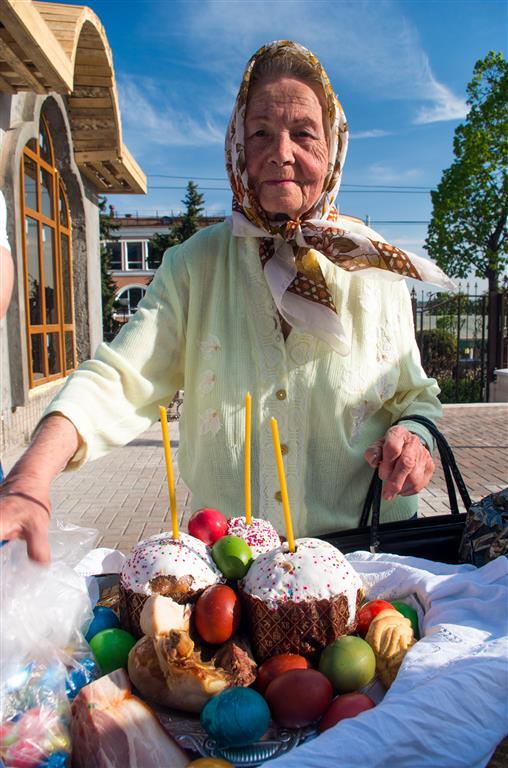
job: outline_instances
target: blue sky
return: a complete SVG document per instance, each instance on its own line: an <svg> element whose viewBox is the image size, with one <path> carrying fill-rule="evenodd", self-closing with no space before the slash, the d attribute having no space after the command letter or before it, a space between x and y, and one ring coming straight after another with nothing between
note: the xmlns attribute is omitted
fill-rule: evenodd
<svg viewBox="0 0 508 768"><path fill-rule="evenodd" d="M263 43L280 38L293 38L310 48L324 64L345 111L352 134L342 184L398 185L428 189L438 184L442 170L451 164L453 131L466 115L465 90L476 61L492 49L506 52L507 4L504 0L257 0L90 0L87 4L97 13L105 28L112 49L120 99L124 140L149 178L149 195L110 197L120 213L163 214L180 211L184 189L158 189L154 187L184 187L187 179L195 179L204 193L207 213L230 212L230 198L223 164L223 137L246 59ZM341 211L364 218L368 213L374 226L390 241L422 255L426 224L387 224L383 222L428 221L431 211L430 194L409 189L401 193L352 192L347 186L338 196Z"/></svg>

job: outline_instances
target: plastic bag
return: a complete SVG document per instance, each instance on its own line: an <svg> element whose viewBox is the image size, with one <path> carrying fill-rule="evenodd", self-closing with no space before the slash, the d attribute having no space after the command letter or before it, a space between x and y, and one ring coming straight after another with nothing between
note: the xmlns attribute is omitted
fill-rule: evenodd
<svg viewBox="0 0 508 768"><path fill-rule="evenodd" d="M59 523L54 521L49 534L53 560L49 566L41 566L27 559L25 543L17 541L11 542L0 550L0 569L2 576L0 587L0 639L2 650L0 665L0 757L7 768L60 768L70 765L69 701L83 685L98 676L98 670L83 635L93 615L85 580L72 569L96 541L97 531Z"/></svg>

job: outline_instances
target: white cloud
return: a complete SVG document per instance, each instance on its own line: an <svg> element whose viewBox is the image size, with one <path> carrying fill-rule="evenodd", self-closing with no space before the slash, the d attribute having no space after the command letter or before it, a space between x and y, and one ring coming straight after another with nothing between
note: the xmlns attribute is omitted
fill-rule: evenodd
<svg viewBox="0 0 508 768"><path fill-rule="evenodd" d="M137 151L135 145L139 144L139 151L148 146L199 146L223 144L224 138L225 126L217 125L214 119L204 113L200 116L198 112L192 116L174 107L157 82L149 78L136 78L123 75L119 79L118 86L123 127L133 151Z"/></svg>
<svg viewBox="0 0 508 768"><path fill-rule="evenodd" d="M464 99L456 96L444 85L436 81L430 72L433 82L433 99L429 105L420 108L413 121L416 124L425 124L443 121L463 119L467 115L468 107Z"/></svg>
<svg viewBox="0 0 508 768"><path fill-rule="evenodd" d="M224 78L224 91L235 91L247 59L262 43L279 38L293 38L307 46L321 59L340 97L342 82L346 81L368 97L385 101L401 100L426 103L409 118L416 124L464 118L467 109L465 101L434 76L428 57L423 49L416 30L403 14L403 6L391 0L344 0L340 2L317 0L311 3L298 0L260 0L249 4L241 0L202 0L197 14L193 2L183 5L181 22L189 40L189 54L199 56L208 72L214 72ZM368 138L357 134L356 138Z"/></svg>
<svg viewBox="0 0 508 768"><path fill-rule="evenodd" d="M366 174L371 182L379 185L396 183L401 184L408 181L416 181L424 175L423 169L417 168L408 168L401 170L382 163L375 163L369 166Z"/></svg>
<svg viewBox="0 0 508 768"><path fill-rule="evenodd" d="M393 132L388 131L380 129L372 129L368 130L354 132L350 132L348 137L352 140L358 139L362 139L377 138L386 136L393 135Z"/></svg>

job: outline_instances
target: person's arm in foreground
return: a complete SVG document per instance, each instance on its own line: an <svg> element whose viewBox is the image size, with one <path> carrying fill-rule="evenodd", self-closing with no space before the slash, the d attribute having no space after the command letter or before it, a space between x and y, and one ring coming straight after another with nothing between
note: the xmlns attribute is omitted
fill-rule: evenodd
<svg viewBox="0 0 508 768"><path fill-rule="evenodd" d="M20 538L26 541L28 554L31 559L43 563L50 561L50 552L48 542L48 529L51 507L49 494L51 483L66 466L79 447L79 435L73 424L66 418L57 414L53 414L44 420L38 429L30 446L13 468L0 488L0 539L11 539Z"/></svg>

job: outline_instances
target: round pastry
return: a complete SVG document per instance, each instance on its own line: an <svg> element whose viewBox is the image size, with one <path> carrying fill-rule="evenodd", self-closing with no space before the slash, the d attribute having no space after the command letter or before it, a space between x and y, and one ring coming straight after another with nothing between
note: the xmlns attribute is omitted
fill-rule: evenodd
<svg viewBox="0 0 508 768"><path fill-rule="evenodd" d="M257 558L240 584L240 592L250 630L250 636L256 659L260 662L276 654L293 653L305 656L311 660L316 660L322 650L340 636L354 631L356 626L356 616L363 594L361 579L339 550L328 543L314 538L302 538L295 541L295 552L291 552L287 543Z"/></svg>
<svg viewBox="0 0 508 768"><path fill-rule="evenodd" d="M194 601L206 587L225 580L212 558L210 548L198 539L185 533L180 533L179 539L175 540L170 533L161 533L153 536L137 544L126 559L121 572L119 589L120 603L120 617L122 626L139 638L142 634L139 622L141 611L148 596L155 594L171 597L175 602L182 604Z"/></svg>
<svg viewBox="0 0 508 768"><path fill-rule="evenodd" d="M281 542L278 533L269 521L259 518L252 518L251 523L247 525L245 516L231 518L228 523L228 535L233 535L242 538L249 546L252 552L254 558L263 553L268 552L275 548L279 547Z"/></svg>

